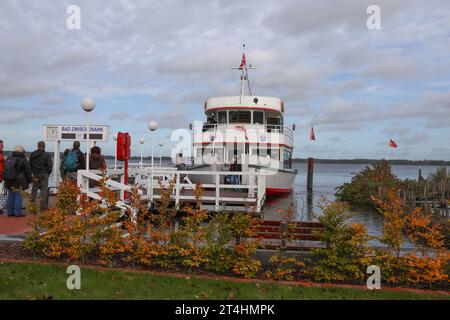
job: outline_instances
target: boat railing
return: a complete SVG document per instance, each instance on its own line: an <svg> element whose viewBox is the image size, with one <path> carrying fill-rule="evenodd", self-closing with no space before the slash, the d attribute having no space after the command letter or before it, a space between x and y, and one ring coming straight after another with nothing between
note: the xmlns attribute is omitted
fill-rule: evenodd
<svg viewBox="0 0 450 320"><path fill-rule="evenodd" d="M291 138L293 138L294 134L293 130L286 126L282 125L264 124L266 125L252 124L241 124L250 126L249 129L257 128L261 128L266 131L270 133L281 133L286 135ZM242 125L237 123L235 124L216 124L204 123L202 127L202 132L210 131L214 131L218 130L221 126L223 126Z"/></svg>

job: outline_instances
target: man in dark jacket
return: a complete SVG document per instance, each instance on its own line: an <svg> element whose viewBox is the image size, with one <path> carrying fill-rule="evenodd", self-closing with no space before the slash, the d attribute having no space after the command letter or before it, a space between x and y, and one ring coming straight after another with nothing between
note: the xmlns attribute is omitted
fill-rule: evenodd
<svg viewBox="0 0 450 320"><path fill-rule="evenodd" d="M49 153L45 152L45 142L39 141L37 145L37 150L31 153L30 158L30 164L31 170L33 177L33 181L31 197L32 202L36 202L36 200L38 189L40 190L40 210L43 211L47 209L48 205L48 185L49 177L52 171L53 167L53 162Z"/></svg>
<svg viewBox="0 0 450 320"><path fill-rule="evenodd" d="M66 173L66 177L69 179L73 181L77 181L77 171L79 170L83 170L86 168L85 161L85 157L83 153L80 149L80 142L78 141L74 141L73 146L73 148L65 158L65 163L70 157L70 153L75 152L77 156L76 170L67 170Z"/></svg>
<svg viewBox="0 0 450 320"><path fill-rule="evenodd" d="M29 185L32 181L32 176L29 163L25 156L25 151L23 147L19 145L15 147L15 151L5 160L3 170L3 175L8 192L7 211L8 216L22 217L26 215L21 212L23 199L19 191L28 189ZM13 176L13 178L8 178Z"/></svg>

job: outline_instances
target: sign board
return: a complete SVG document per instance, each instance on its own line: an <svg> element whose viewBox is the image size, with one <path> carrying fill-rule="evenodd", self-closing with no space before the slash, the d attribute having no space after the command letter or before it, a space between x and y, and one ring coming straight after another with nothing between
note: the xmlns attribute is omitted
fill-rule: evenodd
<svg viewBox="0 0 450 320"><path fill-rule="evenodd" d="M44 134L45 140L54 141L85 141L87 137L86 132L86 125L44 125ZM89 125L89 141L108 142L109 125Z"/></svg>

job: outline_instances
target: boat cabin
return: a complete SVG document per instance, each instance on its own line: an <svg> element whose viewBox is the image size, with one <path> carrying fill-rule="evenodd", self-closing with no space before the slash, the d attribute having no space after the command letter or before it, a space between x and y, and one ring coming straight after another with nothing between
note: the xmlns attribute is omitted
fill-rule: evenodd
<svg viewBox="0 0 450 320"><path fill-rule="evenodd" d="M199 165L213 162L219 165L225 165L233 162L237 158L238 163L251 166L259 166L277 169L292 169L293 133L291 129L284 126L283 116L284 112L284 104L280 99L272 97L248 96L212 97L205 102L204 109L207 119L206 123L202 124L201 130L194 130L194 164Z"/></svg>

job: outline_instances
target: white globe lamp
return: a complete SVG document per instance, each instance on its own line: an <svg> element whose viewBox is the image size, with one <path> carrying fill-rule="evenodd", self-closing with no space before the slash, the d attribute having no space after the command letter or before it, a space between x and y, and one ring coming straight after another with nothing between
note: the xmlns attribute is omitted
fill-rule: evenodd
<svg viewBox="0 0 450 320"><path fill-rule="evenodd" d="M96 104L94 98L90 97L86 97L82 99L81 104L81 108L87 113L86 128L86 170L90 171L89 170L90 150L90 145L89 141L90 137L89 138L90 132L90 112L92 112L95 108Z"/></svg>

